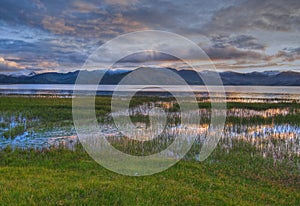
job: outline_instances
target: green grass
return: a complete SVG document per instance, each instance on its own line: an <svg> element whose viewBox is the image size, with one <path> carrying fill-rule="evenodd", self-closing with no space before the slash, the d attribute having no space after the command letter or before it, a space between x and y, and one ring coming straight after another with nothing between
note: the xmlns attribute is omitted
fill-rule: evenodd
<svg viewBox="0 0 300 206"><path fill-rule="evenodd" d="M19 125L15 127L10 129L10 130L7 131L3 133L3 135L6 139L7 138L15 137L15 136L23 134L26 130L25 131L24 125Z"/></svg>
<svg viewBox="0 0 300 206"><path fill-rule="evenodd" d="M166 171L148 177L127 177L109 171L96 163L79 146L75 152L63 149L52 149L48 151L20 150L12 150L8 148L0 152L0 205L147 205L299 205L300 199L300 183L299 156L291 161L276 162L271 158L262 158L258 151L247 144L238 144L227 153L222 149L218 148L205 162L187 161L181 161ZM72 125L72 99L66 98L46 98L0 97L0 115L21 115L33 121L27 123L27 127L35 129L59 126ZM229 103L229 107L245 108L258 110L272 108L298 108L298 104L268 104L264 105L259 103ZM96 101L96 111L98 119L102 121L105 114L110 111L110 97L98 97ZM130 105L135 106L150 99L133 100ZM285 117L289 121L298 121L298 114ZM21 128L17 128L16 133L22 132ZM251 119L251 121L266 121L257 119ZM199 104L208 108L207 104ZM276 117L281 121L285 121L280 117ZM8 124L2 123L3 128Z"/></svg>
<svg viewBox="0 0 300 206"><path fill-rule="evenodd" d="M234 149L228 154L221 149L217 149L205 162L181 161L166 171L151 176L141 177L133 177L123 176L109 171L97 164L80 148L74 152L62 149L58 149L47 151L23 151L19 150L13 151L8 150L0 152L0 205L131 205L296 205L300 202L299 171L295 165L285 162L274 165L272 159L262 159L251 146L246 146L242 149L238 148ZM249 155L254 152L255 156Z"/></svg>
<svg viewBox="0 0 300 206"><path fill-rule="evenodd" d="M28 97L10 96L8 97L0 97L0 116L8 118L6 120L6 122L1 122L0 127L7 127L10 121L10 117L16 117L21 116L27 118L27 130L44 130L51 129L57 127L68 127L73 126L72 113L72 98L55 98L47 97L49 98L37 97ZM100 122L102 117L110 111L110 98L104 97L96 98L95 104L96 112L97 116ZM21 125L20 127L10 129L3 134L6 137L15 137L15 136L23 133Z"/></svg>
<svg viewBox="0 0 300 206"><path fill-rule="evenodd" d="M30 97L20 97L0 97L0 114L7 115L17 115L21 114L29 119L33 119L38 118L43 126L47 126L53 124L58 124L59 126L65 122L71 123L72 119L72 98L52 98ZM106 97L102 97L100 98L96 98L95 104L97 115L105 114L110 111L110 98Z"/></svg>

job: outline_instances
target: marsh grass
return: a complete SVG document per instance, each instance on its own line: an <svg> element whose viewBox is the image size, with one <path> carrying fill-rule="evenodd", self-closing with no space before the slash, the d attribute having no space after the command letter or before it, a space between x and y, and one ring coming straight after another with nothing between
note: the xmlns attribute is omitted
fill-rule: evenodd
<svg viewBox="0 0 300 206"><path fill-rule="evenodd" d="M4 97L0 97L0 116L17 116L21 115L29 120L39 120L37 126L44 127L63 126L72 125L72 98L42 97L31 97L8 96ZM296 103L251 103L227 102L227 108L237 108L259 110L264 110L272 108L285 108L296 109L300 108L300 105ZM97 97L95 101L95 106L96 116L100 122L104 121L105 115L109 113L111 109L111 97ZM155 102L159 101L170 102L175 100L172 98L146 97L134 97L130 103L130 107L135 107L143 104L146 102ZM278 115L274 120L279 123L282 122L300 122L300 116L298 113L288 115L283 118L282 116ZM175 103L168 109L172 112L176 112L180 111L180 106ZM199 108L205 108L209 109L211 105L207 102L199 102ZM249 118L248 121L258 121L258 123L267 120L254 117L256 118ZM236 121L236 117L231 119L227 121ZM272 121L271 117L266 121ZM0 124L4 126L5 123L1 122Z"/></svg>
<svg viewBox="0 0 300 206"><path fill-rule="evenodd" d="M244 145L233 149L228 153L219 146L208 159L203 162L189 161L181 161L166 171L151 176L141 177L131 177L119 175L109 171L95 163L83 150L79 145L75 151L66 150L62 148L38 151L32 150L12 150L8 148L0 153L0 188L1 192L0 199L0 205L121 205L201 205L296 205L300 202L299 171L296 165L285 162L274 165L272 159L261 157L251 145L244 143Z"/></svg>
<svg viewBox="0 0 300 206"><path fill-rule="evenodd" d="M195 145L182 161L164 172L146 177L127 177L109 171L92 160L79 144L73 152L62 147L38 150L29 149L25 150L6 148L0 152L0 205L150 205L297 205L300 201L300 175L299 156L294 157L293 161L285 160L274 163L274 159L268 156L263 158L260 152L252 145L243 141L236 141L230 150L219 145L209 158L202 162L196 162L194 156L199 149L199 145ZM66 126L72 126L72 100L68 98L6 97L0 97L0 113L4 116L17 116L21 113L27 120L27 129L41 129ZM229 103L228 108L244 108L258 110L273 108L299 108L298 104L281 103L283 104ZM100 123L107 121L106 116L110 111L110 97L100 97L96 99L96 115ZM290 116L276 117L279 121L294 122L299 124L299 114L294 114ZM135 107L153 99L146 98L132 101L132 107ZM246 121L256 122L265 121L265 119L250 118ZM199 103L200 108L209 108L209 103ZM228 119L236 124L240 123L240 119ZM176 105L171 111L175 113L178 109ZM0 126L7 127L7 123L3 122ZM140 121L139 117L134 121ZM144 122L144 117L140 117Z"/></svg>

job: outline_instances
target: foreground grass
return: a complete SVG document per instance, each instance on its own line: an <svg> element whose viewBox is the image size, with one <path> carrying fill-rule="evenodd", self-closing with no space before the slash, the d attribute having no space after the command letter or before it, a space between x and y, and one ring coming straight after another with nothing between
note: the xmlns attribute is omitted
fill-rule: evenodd
<svg viewBox="0 0 300 206"><path fill-rule="evenodd" d="M62 149L55 149L48 151L24 151L20 150L12 151L8 149L0 152L0 205L125 205L256 205L297 205L300 201L299 171L297 165L287 162L274 165L272 159L262 159L259 154L250 155L255 149L246 146L238 149L234 149L228 154L220 149L216 150L209 159L203 162L181 161L166 171L155 175L143 177L131 177L119 175L109 171L95 163L88 155L79 148L75 152Z"/></svg>

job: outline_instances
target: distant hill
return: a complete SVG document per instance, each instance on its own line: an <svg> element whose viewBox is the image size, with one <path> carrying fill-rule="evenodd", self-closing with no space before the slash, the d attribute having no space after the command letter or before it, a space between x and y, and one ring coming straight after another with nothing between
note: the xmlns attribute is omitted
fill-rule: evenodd
<svg viewBox="0 0 300 206"><path fill-rule="evenodd" d="M272 86L300 86L300 73L290 71L282 72L274 71L272 72L267 71L263 72L240 73L234 72L223 72L219 73L224 85L249 85ZM0 84L74 84L79 73L79 70L74 72L64 73L56 73L54 72L38 74L32 74L28 76L15 76L0 74ZM146 83L144 84L151 84L152 80L157 80L158 79L166 84L177 82L172 80L168 72L159 72L160 68L139 68L139 70L152 71L148 69L154 69L154 72L150 72L148 76L143 73L139 76L131 76L136 79L136 84ZM124 77L132 72L127 70L110 70L105 73L100 84L118 84ZM203 85L203 81L195 71L191 70L177 70L170 68L166 68L166 69L174 72L185 80L188 84L195 85ZM98 75L105 72L102 70L98 70L94 71L82 71L82 74L89 80L100 77ZM199 74L208 77L213 74L211 71L204 71ZM134 78L129 82L135 82ZM90 83L94 81L86 81Z"/></svg>

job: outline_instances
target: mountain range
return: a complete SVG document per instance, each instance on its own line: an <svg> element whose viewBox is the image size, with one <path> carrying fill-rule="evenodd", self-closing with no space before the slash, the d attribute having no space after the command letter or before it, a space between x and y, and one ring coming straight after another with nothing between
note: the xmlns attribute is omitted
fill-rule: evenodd
<svg viewBox="0 0 300 206"><path fill-rule="evenodd" d="M254 72L248 73L241 73L229 71L225 72L220 72L219 74L222 80L224 85L250 85L273 86L300 86L300 73L291 71L286 71L282 72L274 71ZM0 74L0 84L74 84L78 75L80 71L74 71L75 72L63 73L58 73L54 72L44 73L39 74L31 73L30 75L16 76ZM131 70L108 70L104 75L100 84L118 84L124 77L132 72ZM196 71L192 70L177 70L170 68L166 69L174 72L185 80L188 84L193 85L203 85L202 79L197 75ZM94 71L81 71L87 78L97 78L99 74L104 73L104 70L96 70ZM147 83L152 81L151 78L157 78L158 76L149 75L145 75L140 78L136 78L138 82L135 84ZM214 73L210 71L202 71L199 76L208 76ZM160 78L167 84L173 81L168 81L168 75L167 73ZM150 68L138 68L146 70ZM153 68L158 71L158 68Z"/></svg>

